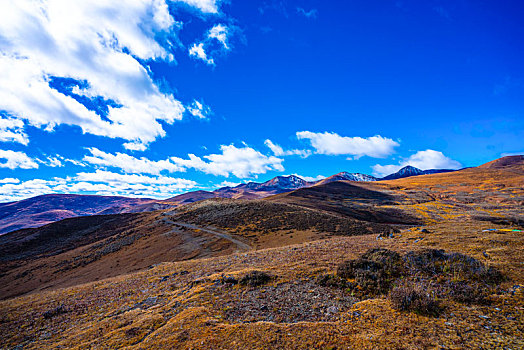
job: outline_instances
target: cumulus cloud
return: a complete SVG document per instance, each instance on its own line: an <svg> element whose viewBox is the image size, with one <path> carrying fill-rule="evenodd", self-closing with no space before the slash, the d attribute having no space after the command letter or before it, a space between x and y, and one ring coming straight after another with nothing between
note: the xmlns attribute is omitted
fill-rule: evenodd
<svg viewBox="0 0 524 350"><path fill-rule="evenodd" d="M0 184L0 202L14 201L23 199L39 195L51 193L56 193L52 188L66 182L63 180L50 180L34 179L30 180L21 182L15 182Z"/></svg>
<svg viewBox="0 0 524 350"><path fill-rule="evenodd" d="M26 145L30 142L24 130L24 122L20 120L13 118L8 118L0 117L0 142L14 142Z"/></svg>
<svg viewBox="0 0 524 350"><path fill-rule="evenodd" d="M160 176L152 177L143 175L131 174L123 174L100 170L97 170L91 173L85 172L78 173L75 179L76 181L108 183L135 184L169 185L177 185L181 189L191 188L195 186L196 182L191 180L176 178L165 176Z"/></svg>
<svg viewBox="0 0 524 350"><path fill-rule="evenodd" d="M13 179L9 178L0 180L0 202L20 200L39 195L53 193L89 193L101 195L119 195L135 197L161 198L167 198L191 189L198 185L195 181L184 179L165 176L152 176L120 174L107 171L98 170L92 173L85 172L79 173L75 177L61 178L55 178L50 180L36 179L21 182L17 179Z"/></svg>
<svg viewBox="0 0 524 350"><path fill-rule="evenodd" d="M285 170L282 165L283 159L272 156L267 156L252 148L247 146L239 148L233 145L223 145L219 147L223 153L217 154L212 154L199 157L193 154L188 154L188 159L184 159L179 157L172 157L162 160L157 161L142 157L138 158L127 154L118 152L114 154L108 153L95 148L88 148L90 155L84 156L83 161L89 164L104 168L116 168L121 170L126 173L159 175L162 171L169 172L184 172L188 169L193 169L204 173L229 177L231 174L239 178L244 178L274 170L279 171Z"/></svg>
<svg viewBox="0 0 524 350"><path fill-rule="evenodd" d="M367 156L375 158L384 158L395 152L394 148L400 144L391 139L383 137L379 135L367 138L357 137L347 137L341 136L336 133L325 132L323 133L316 133L308 131L302 131L296 133L298 139L304 139L309 140L312 146L317 154L334 155L349 155L357 157Z"/></svg>
<svg viewBox="0 0 524 350"><path fill-rule="evenodd" d="M233 145L223 145L220 147L222 154L213 154L207 155L202 158L191 154L188 155L189 159L184 159L177 157L171 157L171 160L178 165L187 168L192 168L208 174L219 175L228 177L232 174L239 178L246 178L254 175L261 174L271 171L283 171L284 167L282 165L283 159L273 156L267 156L250 147L246 146L239 148Z"/></svg>
<svg viewBox="0 0 524 350"><path fill-rule="evenodd" d="M301 150L297 149L291 150L284 150L280 145L273 143L270 139L266 139L264 143L267 147L271 149L271 150L275 156L281 156L298 155L304 158L308 157L312 153L308 150Z"/></svg>
<svg viewBox="0 0 524 350"><path fill-rule="evenodd" d="M184 167L173 163L170 159L156 161L150 160L145 157L138 158L130 155L118 152L115 154L110 154L93 147L88 149L91 154L84 156L83 161L93 165L109 168L117 168L122 170L127 173L152 174L157 175L164 171L170 172L185 171Z"/></svg>
<svg viewBox="0 0 524 350"><path fill-rule="evenodd" d="M20 180L15 178L2 178L4 179L0 179L0 184L15 184L20 182Z"/></svg>
<svg viewBox="0 0 524 350"><path fill-rule="evenodd" d="M35 169L39 167L38 163L33 159L28 156L23 152L14 151L10 150L0 150L0 168L4 168L15 169L19 168L22 169Z"/></svg>
<svg viewBox="0 0 524 350"><path fill-rule="evenodd" d="M85 133L127 140L126 147L133 150L145 150L146 145L166 135L161 123L171 124L182 118L184 107L172 94L161 91L151 77L147 62L152 61L174 62L173 50L178 43L178 33L182 25L171 16L166 0L127 0L118 2L53 0L43 1L20 0L0 2L0 108L18 121L3 118L0 124L0 140L27 144L27 137L23 132L23 125L27 124L50 131L56 126L63 124L78 126ZM218 13L218 2L213 0L177 0L168 4L185 3L198 9L204 13ZM85 100L107 101L107 113L96 112L86 106ZM62 82L61 88L57 87L56 82ZM217 41L223 36L218 32Z"/></svg>
<svg viewBox="0 0 524 350"><path fill-rule="evenodd" d="M419 151L406 159L402 160L399 164L381 165L378 164L372 167L374 175L379 177L388 175L395 172L408 165L424 170L433 169L460 169L462 166L459 162L445 156L442 152L429 149L424 151Z"/></svg>

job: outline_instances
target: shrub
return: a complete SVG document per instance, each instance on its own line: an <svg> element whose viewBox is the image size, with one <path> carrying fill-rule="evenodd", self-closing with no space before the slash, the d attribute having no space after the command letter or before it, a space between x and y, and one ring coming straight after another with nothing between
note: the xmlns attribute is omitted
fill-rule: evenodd
<svg viewBox="0 0 524 350"><path fill-rule="evenodd" d="M447 255L445 254L444 250L430 249L424 249L420 251L408 252L405 257L406 261L411 268L415 272L421 272L427 274L436 274L441 272L441 263L447 259Z"/></svg>
<svg viewBox="0 0 524 350"><path fill-rule="evenodd" d="M397 286L392 289L389 295L389 299L390 299L394 308L403 311L412 311L422 315L433 316L438 316L441 310L438 302L431 291L430 293L431 288L410 282L405 282Z"/></svg>
<svg viewBox="0 0 524 350"><path fill-rule="evenodd" d="M450 298L458 302L469 304L476 303L485 303L488 289L484 286L477 283L473 283L465 281L448 281L441 287L443 288L442 295Z"/></svg>
<svg viewBox="0 0 524 350"><path fill-rule="evenodd" d="M387 293L389 290L393 281L397 278L401 276L404 270L404 264L402 258L398 253L385 249L380 248L369 250L359 258L354 260L346 261L340 264L337 269L337 276L346 279L355 279L358 289L368 294L377 295Z"/></svg>
<svg viewBox="0 0 524 350"><path fill-rule="evenodd" d="M272 277L268 274L264 272L255 270L250 272L241 278L239 282L241 285L245 285L253 287L262 285L270 281Z"/></svg>
<svg viewBox="0 0 524 350"><path fill-rule="evenodd" d="M431 277L438 275L443 275L454 281L478 281L489 284L499 284L503 279L503 275L497 269L487 266L474 258L460 253L445 253L444 250L429 249L425 249L417 252L409 252L406 256L406 261L411 270L411 274L424 275Z"/></svg>
<svg viewBox="0 0 524 350"><path fill-rule="evenodd" d="M54 309L44 312L43 315L44 319L50 319L56 316L69 312L69 310L65 307L62 305L60 305Z"/></svg>
<svg viewBox="0 0 524 350"><path fill-rule="evenodd" d="M331 274L329 274L319 275L316 281L318 285L325 287L342 288L347 288L348 286L348 282L344 279L338 276Z"/></svg>

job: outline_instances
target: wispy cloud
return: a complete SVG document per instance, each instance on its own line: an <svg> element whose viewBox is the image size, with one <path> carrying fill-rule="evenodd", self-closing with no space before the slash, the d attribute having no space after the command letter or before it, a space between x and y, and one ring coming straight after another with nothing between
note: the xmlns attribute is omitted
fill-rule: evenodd
<svg viewBox="0 0 524 350"><path fill-rule="evenodd" d="M223 55L232 49L232 45L231 38L236 34L241 37L239 28L233 25L220 24L216 24L209 29L201 41L193 43L189 50L189 55L204 62L209 65L214 66L215 64L215 56Z"/></svg>
<svg viewBox="0 0 524 350"><path fill-rule="evenodd" d="M212 114L210 107L206 105L202 102L196 100L195 99L191 105L186 107L190 114L197 118L202 119L208 118L210 114Z"/></svg>
<svg viewBox="0 0 524 350"><path fill-rule="evenodd" d="M451 18L450 14L444 7L440 6L435 6L434 8L433 6L433 11L434 11L442 17L448 20L451 20Z"/></svg>
<svg viewBox="0 0 524 350"><path fill-rule="evenodd" d="M285 150L279 145L274 143L269 139L268 139L263 143L271 150L275 156L286 156L297 155L303 157L301 158L306 158L311 155L311 151L307 150L291 149L293 150Z"/></svg>
<svg viewBox="0 0 524 350"><path fill-rule="evenodd" d="M318 16L318 10L316 9L305 10L305 9L301 7L297 7L296 9L298 14L302 15L309 19L316 19Z"/></svg>

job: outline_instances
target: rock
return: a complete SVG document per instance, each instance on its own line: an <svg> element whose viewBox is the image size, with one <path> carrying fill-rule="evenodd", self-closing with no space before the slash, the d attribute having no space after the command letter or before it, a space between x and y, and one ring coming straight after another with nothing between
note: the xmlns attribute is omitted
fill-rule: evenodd
<svg viewBox="0 0 524 350"><path fill-rule="evenodd" d="M338 313L339 311L338 307L334 306L331 306L327 308L327 313L334 314Z"/></svg>

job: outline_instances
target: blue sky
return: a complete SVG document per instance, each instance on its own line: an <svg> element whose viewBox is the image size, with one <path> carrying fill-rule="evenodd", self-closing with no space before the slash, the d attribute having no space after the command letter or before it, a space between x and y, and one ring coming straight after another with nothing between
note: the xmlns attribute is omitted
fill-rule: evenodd
<svg viewBox="0 0 524 350"><path fill-rule="evenodd" d="M409 164L422 168L455 168L475 166L507 154L524 154L524 26L520 14L524 13L523 1L383 1L379 4L366 1L306 1L130 0L110 3L102 1L79 3L62 0L36 2L21 0L0 3L0 201L10 201L46 193L112 194L164 198L190 190L207 189L249 181L264 181L277 175L298 174L309 179L345 171L384 175Z"/></svg>

